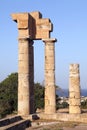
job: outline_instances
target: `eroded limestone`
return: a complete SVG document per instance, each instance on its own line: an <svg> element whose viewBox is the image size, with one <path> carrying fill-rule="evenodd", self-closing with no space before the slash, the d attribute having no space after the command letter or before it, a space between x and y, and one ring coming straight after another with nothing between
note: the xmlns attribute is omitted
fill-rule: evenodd
<svg viewBox="0 0 87 130"><path fill-rule="evenodd" d="M69 83L69 113L79 113L77 114L81 113L81 107L80 109L81 104L80 93L80 79L79 68L79 64L71 64L70 67Z"/></svg>

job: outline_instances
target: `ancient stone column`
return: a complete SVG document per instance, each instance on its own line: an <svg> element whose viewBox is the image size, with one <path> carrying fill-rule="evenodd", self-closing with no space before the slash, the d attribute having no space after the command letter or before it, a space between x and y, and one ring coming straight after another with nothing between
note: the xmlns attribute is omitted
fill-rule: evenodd
<svg viewBox="0 0 87 130"><path fill-rule="evenodd" d="M34 113L34 90L33 92L34 88L34 67L33 63L34 65L33 60L33 41L28 38L19 38L19 45L18 52L19 50L18 65L18 114L23 115L28 115Z"/></svg>
<svg viewBox="0 0 87 130"><path fill-rule="evenodd" d="M43 39L43 40L45 43L45 113L48 114L52 114L56 112L56 95L55 80L55 43L53 43L57 40L55 39Z"/></svg>
<svg viewBox="0 0 87 130"><path fill-rule="evenodd" d="M12 18L16 23L17 21L18 33L19 46L18 49L19 53L18 60L18 114L23 115L28 115L34 113L34 63L33 46L33 37L35 37L31 35L33 35L32 30L32 23L33 25L32 19L33 19L29 13L14 13L16 14L12 14ZM37 13L34 14L38 14L36 16L39 14ZM34 27L35 29L35 26Z"/></svg>
<svg viewBox="0 0 87 130"><path fill-rule="evenodd" d="M71 64L69 70L70 68L69 82L69 113L75 114L78 113L78 114L81 113L81 106L80 91L80 79L79 68L79 64Z"/></svg>

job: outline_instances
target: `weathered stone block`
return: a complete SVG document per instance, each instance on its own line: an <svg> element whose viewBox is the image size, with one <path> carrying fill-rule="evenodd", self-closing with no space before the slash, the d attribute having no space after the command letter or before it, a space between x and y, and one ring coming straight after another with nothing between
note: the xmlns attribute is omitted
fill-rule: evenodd
<svg viewBox="0 0 87 130"><path fill-rule="evenodd" d="M29 30L27 29L19 30L21 29L18 30L19 33L18 37L21 38L30 38Z"/></svg>
<svg viewBox="0 0 87 130"><path fill-rule="evenodd" d="M79 115L81 113L81 109L80 106L72 106L70 107L69 108L69 113L76 114L78 113Z"/></svg>
<svg viewBox="0 0 87 130"><path fill-rule="evenodd" d="M33 18L37 19L42 18L42 14L41 13L37 11L38 12L31 12L30 14Z"/></svg>
<svg viewBox="0 0 87 130"><path fill-rule="evenodd" d="M69 93L69 97L72 98L80 98L80 92L76 92L72 91L70 92Z"/></svg>
<svg viewBox="0 0 87 130"><path fill-rule="evenodd" d="M19 18L18 23L18 29L28 29L29 27L28 20L20 20Z"/></svg>
<svg viewBox="0 0 87 130"><path fill-rule="evenodd" d="M50 31L52 31L52 24L49 19L39 19L37 20L36 21L36 25L37 29L36 27L37 30L43 29L44 31L44 29Z"/></svg>
<svg viewBox="0 0 87 130"><path fill-rule="evenodd" d="M48 70L54 70L55 68L54 63L52 64L45 64L45 69Z"/></svg>
<svg viewBox="0 0 87 130"><path fill-rule="evenodd" d="M47 30L39 29L37 30L36 28L36 33L34 37L33 35L33 39L38 39L49 38L50 36L50 32Z"/></svg>
<svg viewBox="0 0 87 130"><path fill-rule="evenodd" d="M69 100L69 104L72 106L76 106L74 105L79 106L81 105L80 100L81 99L71 98Z"/></svg>
<svg viewBox="0 0 87 130"><path fill-rule="evenodd" d="M29 18L29 13L14 13L16 14L11 14L13 20L17 22L18 19L23 20L28 20Z"/></svg>

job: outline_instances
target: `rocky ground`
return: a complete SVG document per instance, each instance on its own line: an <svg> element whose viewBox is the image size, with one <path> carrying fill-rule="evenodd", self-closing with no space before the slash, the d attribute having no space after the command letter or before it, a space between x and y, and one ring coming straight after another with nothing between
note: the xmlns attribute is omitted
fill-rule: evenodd
<svg viewBox="0 0 87 130"><path fill-rule="evenodd" d="M72 122L61 122L49 121L51 122L46 121L48 122L44 122L38 123L40 122L34 122L33 126L29 128L25 129L28 130L87 130L87 124L83 124Z"/></svg>

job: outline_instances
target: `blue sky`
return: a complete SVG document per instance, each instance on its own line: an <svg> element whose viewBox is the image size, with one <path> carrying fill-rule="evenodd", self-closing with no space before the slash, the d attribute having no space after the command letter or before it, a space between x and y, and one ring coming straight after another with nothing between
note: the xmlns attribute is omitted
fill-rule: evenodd
<svg viewBox="0 0 87 130"><path fill-rule="evenodd" d="M7 77L10 73L19 71L18 70L18 34L17 25L16 23L12 21L11 14L13 13L39 11L43 14L43 18L50 18L54 26L53 31L50 36L57 39L57 41L55 44L55 49L56 69L55 71L56 75L56 84L63 88L68 88L69 80L69 65L72 63L76 63L80 64L80 72L81 84L81 88L87 88L87 71L86 73L87 65L86 55L87 51L87 0L36 0L1 0L0 3L0 81ZM41 41L35 41L34 45L35 71L35 82L38 82L43 83L44 79L44 43Z"/></svg>

